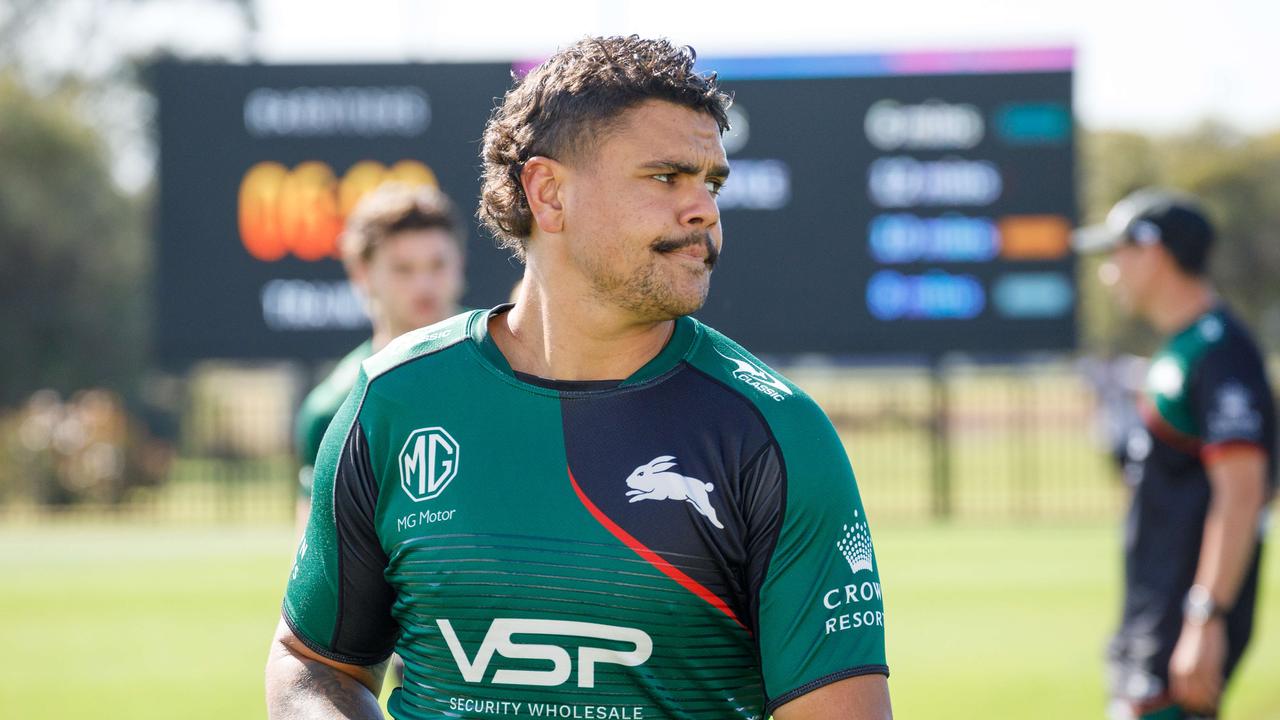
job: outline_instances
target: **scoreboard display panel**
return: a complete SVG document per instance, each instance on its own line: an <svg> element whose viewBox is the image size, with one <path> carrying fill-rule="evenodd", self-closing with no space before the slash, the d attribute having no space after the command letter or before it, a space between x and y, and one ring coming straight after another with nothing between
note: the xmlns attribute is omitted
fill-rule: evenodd
<svg viewBox="0 0 1280 720"><path fill-rule="evenodd" d="M759 352L772 355L903 356L964 352L982 355L1068 350L1075 346L1075 283L1068 237L1076 219L1070 49L960 53L699 59L699 70L716 71L735 99L725 145L733 172L719 199L726 242L701 319ZM485 121L515 73L533 64L481 64L293 66L161 64L152 70L159 103L160 159L155 338L161 361L176 365L205 359L337 358L370 334L369 324L338 260L337 239L346 216L359 198L383 180L436 184L453 197L469 230L466 305L490 306L506 300L521 267L481 232L473 217L479 193L479 145Z"/></svg>
<svg viewBox="0 0 1280 720"><path fill-rule="evenodd" d="M904 355L934 356L950 352L992 355L1073 349L1076 341L1074 259L1067 240L1076 220L1070 49L1030 51L706 60L735 99L726 145L732 173L720 200L726 244L701 318L756 351L769 354Z"/></svg>
<svg viewBox="0 0 1280 720"><path fill-rule="evenodd" d="M338 238L346 217L360 197L385 180L438 185L453 198L469 231L467 250L475 270L497 284L514 282L519 275L481 234L472 219L479 187L479 139L493 103L510 84L510 64L485 64L298 66L163 64L152 67L152 82L159 101L160 158L155 337L159 359L174 366L206 358L319 360L340 357L372 333L360 300L348 282L338 254Z"/></svg>

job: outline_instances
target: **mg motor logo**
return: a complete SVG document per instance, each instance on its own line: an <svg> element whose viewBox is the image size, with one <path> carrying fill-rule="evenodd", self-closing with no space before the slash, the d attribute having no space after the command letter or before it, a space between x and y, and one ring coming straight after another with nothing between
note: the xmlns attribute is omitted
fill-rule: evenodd
<svg viewBox="0 0 1280 720"><path fill-rule="evenodd" d="M459 445L446 430L440 427L415 429L408 437L399 455L399 464L401 487L415 503L438 497L457 474L460 450Z"/></svg>
<svg viewBox="0 0 1280 720"><path fill-rule="evenodd" d="M568 650L558 644L513 641L513 636L554 636L560 639L579 638L584 641L605 641L613 646L606 648L577 641L577 686L581 688L595 688L596 664L605 663L629 667L639 666L648 660L653 651L653 641L647 633L639 629L585 622L532 619L500 618L493 620L474 656L469 658L450 621L445 619L437 620L437 624L465 681L469 683L482 683L495 653L511 659L548 661L553 665L549 669L527 670L500 669L494 672L491 683L508 685L559 686L569 681L573 674L573 661ZM630 645L625 649L617 649L617 644Z"/></svg>

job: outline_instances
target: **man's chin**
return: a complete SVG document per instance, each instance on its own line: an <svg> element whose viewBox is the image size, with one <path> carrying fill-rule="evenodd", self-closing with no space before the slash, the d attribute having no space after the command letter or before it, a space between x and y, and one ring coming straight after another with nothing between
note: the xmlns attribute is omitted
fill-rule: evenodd
<svg viewBox="0 0 1280 720"><path fill-rule="evenodd" d="M690 315L698 311L704 306L708 296L709 287L705 287L699 292L686 295L673 297L665 309L669 311L670 315L667 320Z"/></svg>

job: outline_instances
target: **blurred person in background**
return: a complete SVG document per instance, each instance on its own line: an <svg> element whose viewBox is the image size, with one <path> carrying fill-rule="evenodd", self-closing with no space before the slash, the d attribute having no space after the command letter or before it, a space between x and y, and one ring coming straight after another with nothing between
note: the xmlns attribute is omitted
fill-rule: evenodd
<svg viewBox="0 0 1280 720"><path fill-rule="evenodd" d="M879 570L857 486L840 438L818 405L732 341L688 316L703 305L723 243L716 197L730 172L722 144L729 100L710 77L695 72L693 50L633 36L585 39L554 55L510 89L485 129L481 218L526 265L515 303L464 314L402 338L370 359L321 450L312 515L294 566L267 668L267 700L271 718L378 718L384 661L394 649L406 659L405 684L390 695L388 710L397 718L459 717L694 718L886 720L890 715Z"/></svg>
<svg viewBox="0 0 1280 720"><path fill-rule="evenodd" d="M340 360L331 373L308 394L299 410L295 425L295 444L300 466L296 525L301 532L309 514L313 469L323 435L357 380L361 363L399 335L455 315L464 289L464 261L465 229L461 226L451 200L436 187L386 183L362 198L349 217L340 244L344 265L353 284L365 299L374 334Z"/></svg>
<svg viewBox="0 0 1280 720"><path fill-rule="evenodd" d="M1226 685L1251 636L1265 524L1264 513L1276 481L1276 412L1261 353L1249 333L1219 298L1206 274L1214 230L1198 202L1186 195L1146 188L1130 195L1113 207L1104 224L1079 230L1073 240L1079 252L1110 252L1098 274L1125 309L1142 317L1167 338L1150 363L1139 405L1143 421L1126 443L1126 480L1133 492L1125 534L1125 590L1121 623L1108 648L1113 718L1215 718Z"/></svg>
<svg viewBox="0 0 1280 720"><path fill-rule="evenodd" d="M300 465L295 527L301 534L310 513L313 472L322 439L328 427L359 377L361 363L399 336L457 314L459 299L464 291L464 261L465 233L450 199L436 187L386 183L360 200L348 219L340 244L344 265L351 280L366 301L374 334L340 360L331 373L306 396L295 420L295 443ZM397 682L403 677L403 663L397 655L392 662L392 673Z"/></svg>

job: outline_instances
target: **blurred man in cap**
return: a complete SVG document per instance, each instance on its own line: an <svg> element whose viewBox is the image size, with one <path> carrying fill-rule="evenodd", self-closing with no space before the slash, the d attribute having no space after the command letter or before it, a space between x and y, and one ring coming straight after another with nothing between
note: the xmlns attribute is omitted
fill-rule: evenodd
<svg viewBox="0 0 1280 720"><path fill-rule="evenodd" d="M1109 648L1113 718L1208 718L1215 717L1225 684L1243 654L1251 633L1257 587L1265 505L1274 490L1276 463L1276 413L1261 354L1249 334L1218 297L1205 273L1215 232L1200 205L1188 196L1147 188L1125 198L1114 207L1103 225L1080 229L1073 240L1079 252L1109 252L1099 276L1126 309L1149 322L1167 338L1150 365L1140 403L1143 425L1128 439L1126 477L1133 490L1125 537L1125 591L1122 620Z"/></svg>

